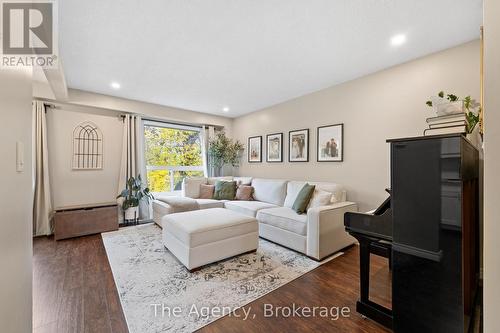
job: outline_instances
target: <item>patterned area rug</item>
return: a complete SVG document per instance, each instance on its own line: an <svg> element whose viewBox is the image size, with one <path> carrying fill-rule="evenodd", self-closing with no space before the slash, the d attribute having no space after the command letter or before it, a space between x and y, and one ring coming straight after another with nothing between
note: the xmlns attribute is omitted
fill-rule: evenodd
<svg viewBox="0 0 500 333"><path fill-rule="evenodd" d="M171 332L192 332L222 317L262 296L308 272L342 253L333 256L320 263L310 259L305 256L270 242L260 239L259 248L256 253L242 255L205 267L191 274L161 243L161 228L153 224L139 226L123 228L117 231L102 234L103 239L130 333Z"/></svg>

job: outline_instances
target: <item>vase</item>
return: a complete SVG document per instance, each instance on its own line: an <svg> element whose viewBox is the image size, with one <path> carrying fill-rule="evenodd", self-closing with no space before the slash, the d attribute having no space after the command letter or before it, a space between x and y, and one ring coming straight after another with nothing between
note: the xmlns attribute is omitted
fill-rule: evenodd
<svg viewBox="0 0 500 333"><path fill-rule="evenodd" d="M213 172L214 170L214 177L219 177L223 176L223 168L222 166L218 167L216 167L218 166L214 167Z"/></svg>
<svg viewBox="0 0 500 333"><path fill-rule="evenodd" d="M471 133L467 133L466 137L477 149L481 150L482 148L482 138L481 140L479 125L476 125Z"/></svg>
<svg viewBox="0 0 500 333"><path fill-rule="evenodd" d="M125 220L136 220L138 217L138 208L137 206L135 207L130 207L125 210Z"/></svg>

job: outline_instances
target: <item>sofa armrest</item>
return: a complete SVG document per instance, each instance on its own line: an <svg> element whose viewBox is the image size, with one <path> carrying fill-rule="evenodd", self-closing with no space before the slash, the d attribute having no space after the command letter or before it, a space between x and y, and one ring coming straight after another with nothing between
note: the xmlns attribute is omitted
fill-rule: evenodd
<svg viewBox="0 0 500 333"><path fill-rule="evenodd" d="M161 221L164 216L170 214L172 211L172 207L168 204L159 200L153 200L152 203L153 216L153 220L158 226L162 227L162 225Z"/></svg>
<svg viewBox="0 0 500 333"><path fill-rule="evenodd" d="M345 231L344 224L344 214L347 212L357 212L357 203L344 201L330 205L312 208L307 211L307 255L318 260L319 260L356 242L356 240Z"/></svg>

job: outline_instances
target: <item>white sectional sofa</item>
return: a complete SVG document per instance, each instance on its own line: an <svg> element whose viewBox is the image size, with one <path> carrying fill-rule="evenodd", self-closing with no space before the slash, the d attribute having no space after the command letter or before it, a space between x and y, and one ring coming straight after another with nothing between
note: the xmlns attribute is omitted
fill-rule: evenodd
<svg viewBox="0 0 500 333"><path fill-rule="evenodd" d="M201 209L216 208L225 208L257 219L259 224L259 236L266 239L305 254L310 257L319 260L348 246L355 243L355 239L345 232L343 218L345 212L357 211L356 203L346 201L346 192L342 186L334 183L324 182L307 182L316 186L316 189L332 193L332 200L324 206L309 208L306 214L299 215L291 208L298 193L306 181L296 181L243 177L222 177L227 180L235 180L245 184L252 185L254 189L254 201L199 199L200 191L200 184L214 183L218 178L199 178L185 179L182 188L182 195L196 200ZM171 208L165 202L153 200L153 211L154 221L161 226L161 221L164 216L171 213Z"/></svg>

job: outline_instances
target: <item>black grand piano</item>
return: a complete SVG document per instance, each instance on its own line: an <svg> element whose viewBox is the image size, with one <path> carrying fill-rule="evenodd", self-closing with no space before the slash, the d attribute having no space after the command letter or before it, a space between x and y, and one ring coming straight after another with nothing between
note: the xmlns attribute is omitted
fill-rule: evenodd
<svg viewBox="0 0 500 333"><path fill-rule="evenodd" d="M472 330L474 309L479 272L478 183L478 150L461 134L444 135L388 140L391 146L391 183L390 196L372 213L346 213L344 217L345 230L358 240L360 247L360 296L356 308L358 312L397 332L467 332ZM392 310L369 300L369 282L370 254L387 257L392 274Z"/></svg>

